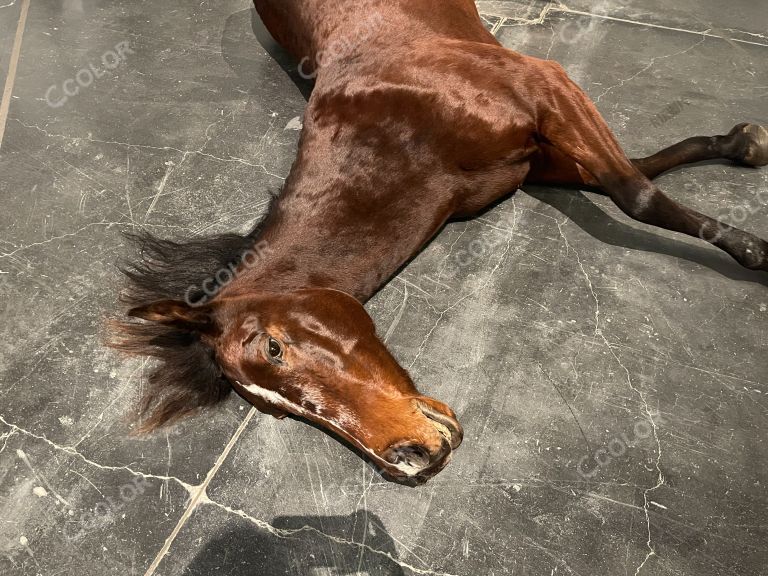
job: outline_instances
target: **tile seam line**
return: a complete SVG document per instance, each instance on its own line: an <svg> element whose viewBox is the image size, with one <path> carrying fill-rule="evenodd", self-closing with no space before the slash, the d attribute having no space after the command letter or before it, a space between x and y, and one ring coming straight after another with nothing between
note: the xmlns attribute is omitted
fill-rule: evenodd
<svg viewBox="0 0 768 576"><path fill-rule="evenodd" d="M735 38L728 36L722 36L705 31L699 31L680 28L658 24L627 19L609 15L599 14L559 7L555 6L550 9L550 12L557 12L565 14L572 14L597 18L629 24L639 26L643 26L663 30L697 35L756 46L768 47L768 43L757 42ZM539 24L534 20L533 22L528 19L505 15L504 14L482 10L478 12L484 16L489 16L501 18L505 20L504 25L508 22L522 22L525 24ZM733 30L745 34L754 34L749 32L741 30Z"/></svg>
<svg viewBox="0 0 768 576"><path fill-rule="evenodd" d="M20 8L19 18L17 26L8 67L8 71L0 104L0 149L1 149L14 85L21 48L22 41L29 7L31 0L22 0Z"/></svg>
<svg viewBox="0 0 768 576"><path fill-rule="evenodd" d="M614 16L600 14L596 14L584 11L575 10L565 7L560 7L554 6L550 12L556 12L586 16L624 23L677 32L692 34L747 44L759 46L768 47L768 43L757 42L713 34L707 30L701 31L692 30L659 24L631 20ZM749 34L749 32L738 30L737 31L745 34Z"/></svg>
<svg viewBox="0 0 768 576"><path fill-rule="evenodd" d="M494 25L490 31L490 32L495 38L498 31L506 21L508 19L505 17L501 17L498 22Z"/></svg>
<svg viewBox="0 0 768 576"><path fill-rule="evenodd" d="M171 533L143 576L152 576L168 553L174 541L206 493L207 488L212 480L251 420L257 411L255 407L251 407L248 413L228 442L224 449L218 457L202 484L196 488L196 492L191 496L190 501L187 507Z"/></svg>

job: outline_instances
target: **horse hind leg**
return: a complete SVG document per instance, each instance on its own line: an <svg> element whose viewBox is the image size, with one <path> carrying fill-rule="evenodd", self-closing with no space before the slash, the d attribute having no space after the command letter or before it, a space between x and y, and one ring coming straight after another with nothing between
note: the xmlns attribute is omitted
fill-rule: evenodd
<svg viewBox="0 0 768 576"><path fill-rule="evenodd" d="M768 129L762 126L747 123L743 123L736 126L726 135L706 137L700 136L689 138L646 158L631 160L647 177L652 179L660 174L680 165L709 160L724 159L747 166L758 167L768 165Z"/></svg>
<svg viewBox="0 0 768 576"><path fill-rule="evenodd" d="M682 165L710 160L725 159L744 166L758 167L768 165L768 129L754 124L743 123L736 126L726 135L710 136L695 136L668 147L650 156L643 158L631 159L632 164L647 178L654 179L663 173ZM537 155L532 159L530 172L525 182L533 184L568 185L598 187L599 183L586 169L576 163L573 159L550 144L542 143Z"/></svg>
<svg viewBox="0 0 768 576"><path fill-rule="evenodd" d="M547 81L548 96L540 101L539 138L553 146L585 170L626 214L641 222L703 239L725 251L746 268L768 272L768 242L749 233L721 222L680 204L663 193L650 179L641 168L628 159L593 103L568 77L563 68L550 65ZM757 154L748 151L746 159L759 164L761 151L758 145Z"/></svg>

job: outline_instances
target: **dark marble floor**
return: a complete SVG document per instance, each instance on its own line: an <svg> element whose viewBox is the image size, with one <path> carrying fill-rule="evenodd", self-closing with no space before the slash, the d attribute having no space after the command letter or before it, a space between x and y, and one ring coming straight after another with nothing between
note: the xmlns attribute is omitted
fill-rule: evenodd
<svg viewBox="0 0 768 576"><path fill-rule="evenodd" d="M31 0L0 158L0 573L17 575L186 574L734 575L768 574L768 380L768 278L743 271L715 248L630 221L602 196L547 188L529 188L472 222L449 224L436 240L367 305L387 343L423 391L454 406L466 430L465 443L442 474L416 490L387 482L346 448L306 424L264 417L233 396L221 407L149 438L130 437L124 418L141 389L147 363L123 361L102 346L103 316L113 310L121 282L113 264L130 252L120 233L140 226L170 238L247 228L263 213L271 191L278 190L294 158L304 100L300 89L255 38L248 0L210 2L71 0ZM595 1L485 0L477 2L489 27L507 47L558 60L592 97L631 155L643 155L695 133L721 133L742 120L768 124L768 9L762 0L609 0ZM662 176L660 187L687 204L768 237L767 172L710 163ZM27 0L0 0L0 81L5 82L21 7ZM586 464L593 453L602 453L600 466ZM79 94L63 98L67 80Z"/></svg>

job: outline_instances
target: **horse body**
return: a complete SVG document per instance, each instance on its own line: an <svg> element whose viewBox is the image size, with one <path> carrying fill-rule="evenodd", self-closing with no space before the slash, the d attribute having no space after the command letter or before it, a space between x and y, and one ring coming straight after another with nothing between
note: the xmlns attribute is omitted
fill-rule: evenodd
<svg viewBox="0 0 768 576"><path fill-rule="evenodd" d="M375 328L361 305L453 217L472 215L527 182L593 186L605 193L631 218L708 240L749 268L768 271L768 243L682 206L666 196L650 180L658 174L680 164L719 157L756 167L768 163L768 130L743 123L724 136L694 137L645 159L629 160L592 103L556 63L521 55L503 48L483 26L471 0L256 0L255 5L271 34L317 79L305 113L298 154L281 194L255 233L210 242L242 249L259 245L258 256L237 266L234 275L205 300L184 303L165 278L188 266L194 249L149 240L153 256L129 272L133 285L131 319L117 326L124 338L116 346L131 353L158 356L162 362L151 378L145 405L149 430L194 409L217 402L231 386L264 412L280 417L291 414L306 418L349 441L392 477L422 481L442 470L462 438L461 428L449 406L421 394L375 334ZM214 250L221 265L237 255ZM194 375L181 365L195 365Z"/></svg>
<svg viewBox="0 0 768 576"><path fill-rule="evenodd" d="M306 56L313 63L318 63L320 53L330 51L337 54L337 49L349 46L362 47L372 51L391 50L399 45L407 44L417 38L442 37L481 42L497 45L496 38L484 28L472 0L376 0L254 0L256 10L273 37L299 61Z"/></svg>
<svg viewBox="0 0 768 576"><path fill-rule="evenodd" d="M450 217L473 214L496 199L510 193L523 183L535 145L532 139L534 116L522 104L512 111L509 100L509 79L494 61L507 54L482 25L472 2L445 3L455 8L445 13L464 16L457 21L447 18L432 27L416 26L412 12L424 12L428 3L424 1L336 3L332 16L324 13L326 2L256 2L270 32L278 39L289 39L288 48L299 58L303 47L316 45L307 58L323 61L304 116L304 127L297 158L263 236L271 248L262 265L249 271L226 289L230 295L263 283L284 291L309 286L336 288L365 301L434 235ZM294 22L316 19L319 29L330 30L325 38L312 29L293 31ZM317 56L336 44L347 51L338 59ZM388 35L398 29L396 42ZM354 32L362 21L364 31Z"/></svg>

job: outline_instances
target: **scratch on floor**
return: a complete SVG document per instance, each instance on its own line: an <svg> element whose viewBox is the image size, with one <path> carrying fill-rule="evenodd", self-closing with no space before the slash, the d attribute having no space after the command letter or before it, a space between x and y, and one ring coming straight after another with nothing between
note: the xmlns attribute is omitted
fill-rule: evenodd
<svg viewBox="0 0 768 576"><path fill-rule="evenodd" d="M565 397L557 384L553 379L549 373L544 370L542 365L539 362L538 367L540 371L549 381L556 390L561 399L567 407L577 425L584 440L589 454L593 454L592 448L584 431L572 407Z"/></svg>
<svg viewBox="0 0 768 576"><path fill-rule="evenodd" d="M184 152L181 160L177 166L173 161L166 161L165 164L167 168L165 173L159 184L150 204L144 216L144 222L146 222L150 214L154 208L164 189L170 176L175 170L177 168L183 165L190 153Z"/></svg>
<svg viewBox="0 0 768 576"><path fill-rule="evenodd" d="M485 289L490 283L499 268L506 258L511 248L512 237L516 234L515 230L517 223L517 212L516 208L513 217L513 222L510 229L506 230L508 232L506 246L500 255L496 263L482 284L470 292L460 297L452 304L440 312L427 300L427 303L438 316L436 320L419 345L416 353L409 365L408 370L412 369L418 359L419 359L432 335L444 317L446 313L452 310L465 300L477 294Z"/></svg>
<svg viewBox="0 0 768 576"><path fill-rule="evenodd" d="M398 326L403 316L405 310L409 295L408 290L408 284L405 284L404 289L404 295L403 300L399 308L395 317L386 332L383 338L383 343L386 344Z"/></svg>
<svg viewBox="0 0 768 576"><path fill-rule="evenodd" d="M38 479L60 503L69 508L72 508L72 505L58 493L42 475L34 469L26 453L22 449L17 449L16 454L23 462L32 473L34 477Z"/></svg>
<svg viewBox="0 0 768 576"><path fill-rule="evenodd" d="M84 440L88 438L93 431L100 425L103 420L105 414L125 393L129 388L132 380L136 373L143 370L146 365L149 361L149 358L145 358L128 376L124 381L121 381L121 388L115 396L96 418L96 423L88 429L86 433L74 444L73 443L72 448L77 448Z"/></svg>

